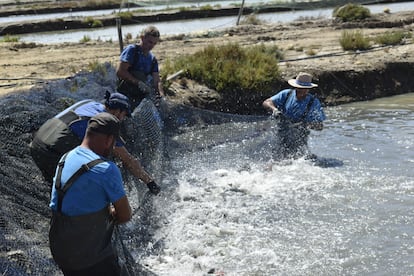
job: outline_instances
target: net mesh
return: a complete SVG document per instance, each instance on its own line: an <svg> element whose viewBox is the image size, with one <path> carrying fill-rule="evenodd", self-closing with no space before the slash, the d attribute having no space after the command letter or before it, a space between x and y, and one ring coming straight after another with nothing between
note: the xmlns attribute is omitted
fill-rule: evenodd
<svg viewBox="0 0 414 276"><path fill-rule="evenodd" d="M114 68L107 63L105 75L101 72L91 73L80 73L69 79L56 81L36 87L28 91L0 97L0 130L2 134L0 140L0 215L0 275L62 275L51 256L48 244L48 237L50 214L49 205L51 185L45 182L30 155L29 146L33 134L47 119L52 117L69 105L86 98L102 101L106 90L114 91L115 75ZM138 263L139 257L150 253L148 245L151 241L152 228L157 226L152 221L153 211L152 202L153 198L147 191L147 187L122 169L126 189L134 215L132 221L124 225L117 226L114 237L114 243L120 255L120 260L125 266L125 275L153 275ZM158 110L150 100L144 100L142 104L136 109L124 133L131 142L128 143L132 154L139 158L158 183L162 183L163 149L162 130L163 126Z"/></svg>
<svg viewBox="0 0 414 276"><path fill-rule="evenodd" d="M30 155L29 146L33 134L44 122L75 102L85 99L104 100L105 90L114 91L116 81L115 69L108 63L104 72L79 73L68 79L55 81L41 85L30 90L0 98L0 196L0 275L62 275L51 256L48 244L48 237L50 214L49 205L51 185L45 182ZM160 186L164 195L173 196L174 184L170 181L167 185L163 181L166 173L173 173L168 163L171 155L175 155L182 151L192 151L230 141L239 141L260 134L264 126L262 117L229 115L177 105L161 101L157 107L149 100L145 99L125 122L122 129L122 136L127 142L127 148L130 153L140 159L145 168L155 179ZM125 187L133 212L132 221L116 227L114 240L121 262L124 266L124 275L155 275L149 269L139 262L149 254L159 254L163 249L163 240L153 235L166 219L161 197L156 198L149 193L146 185L128 173L121 166ZM225 133L214 126L224 123L238 124L245 122L254 127L235 127ZM249 150L246 143L245 148Z"/></svg>

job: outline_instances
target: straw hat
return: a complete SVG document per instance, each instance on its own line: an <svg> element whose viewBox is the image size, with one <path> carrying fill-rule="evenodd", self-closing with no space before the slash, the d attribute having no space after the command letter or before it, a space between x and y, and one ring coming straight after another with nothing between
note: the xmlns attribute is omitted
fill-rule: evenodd
<svg viewBox="0 0 414 276"><path fill-rule="evenodd" d="M297 75L296 79L292 79L288 80L289 85L293 86L292 87L309 89L311 88L318 87L318 85L313 83L312 82L312 75L308 74L308 73L301 72Z"/></svg>

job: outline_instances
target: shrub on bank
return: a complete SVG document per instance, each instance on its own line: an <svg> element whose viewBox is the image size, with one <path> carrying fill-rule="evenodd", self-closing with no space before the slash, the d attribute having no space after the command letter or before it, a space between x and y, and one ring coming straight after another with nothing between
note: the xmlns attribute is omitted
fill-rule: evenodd
<svg viewBox="0 0 414 276"><path fill-rule="evenodd" d="M270 89L270 85L280 78L280 74L278 66L278 59L280 59L280 51L278 51L277 46L271 47L267 47L263 45L248 47L244 48L237 44L228 44L223 46L217 46L211 45L198 52L191 55L180 56L173 60L167 60L164 64L163 71L167 75L172 74L180 70L184 70L186 77L197 81L217 91L222 94L232 91L236 91L248 93L256 91L265 91Z"/></svg>
<svg viewBox="0 0 414 276"><path fill-rule="evenodd" d="M95 19L92 17L88 17L84 19L83 23L84 23L94 28L98 27L102 27L103 25L102 21L100 20Z"/></svg>
<svg viewBox="0 0 414 276"><path fill-rule="evenodd" d="M261 20L257 15L253 13L246 16L240 21L240 25L260 25L265 23L265 21Z"/></svg>
<svg viewBox="0 0 414 276"><path fill-rule="evenodd" d="M376 37L374 39L375 42L381 45L395 45L402 44L404 40L404 39L411 38L412 34L409 32L400 31L397 31L393 32L387 32Z"/></svg>
<svg viewBox="0 0 414 276"><path fill-rule="evenodd" d="M411 32L400 31L386 32L371 38L363 35L362 31L357 30L355 31L343 31L339 42L343 49L344 50L354 50L352 51L361 50L366 50L371 48L371 42L382 45L394 45L403 44L405 39L411 38L412 36Z"/></svg>
<svg viewBox="0 0 414 276"><path fill-rule="evenodd" d="M91 37L87 35L84 35L80 41L78 42L81 43L86 43L91 41Z"/></svg>
<svg viewBox="0 0 414 276"><path fill-rule="evenodd" d="M0 42L17 42L21 39L20 38L19 36L15 36L7 34L8 35L2 36L4 37L0 39Z"/></svg>
<svg viewBox="0 0 414 276"><path fill-rule="evenodd" d="M119 12L118 15L121 19L122 21L122 19L125 20L131 20L133 17L133 13L129 11L125 11L123 12Z"/></svg>
<svg viewBox="0 0 414 276"><path fill-rule="evenodd" d="M333 11L332 15L334 18L338 18L345 22L366 19L364 18L368 18L372 15L371 14L369 9L359 4L354 4L350 3L343 6L335 8Z"/></svg>
<svg viewBox="0 0 414 276"><path fill-rule="evenodd" d="M370 42L369 38L363 35L362 31L358 30L354 31L343 31L340 38L339 42L343 50L354 50L352 51L361 50L366 50L370 48Z"/></svg>

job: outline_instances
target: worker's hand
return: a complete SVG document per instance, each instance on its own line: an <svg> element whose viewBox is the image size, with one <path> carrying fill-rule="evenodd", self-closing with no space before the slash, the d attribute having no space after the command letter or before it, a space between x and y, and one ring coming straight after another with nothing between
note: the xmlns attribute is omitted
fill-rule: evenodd
<svg viewBox="0 0 414 276"><path fill-rule="evenodd" d="M145 82L139 80L138 82L138 86L139 90L141 90L144 94L148 95L152 93L152 88L148 85L144 83Z"/></svg>
<svg viewBox="0 0 414 276"><path fill-rule="evenodd" d="M152 181L148 183L147 182L147 186L150 191L153 195L157 195L160 191L161 190L159 186L154 182L156 181Z"/></svg>
<svg viewBox="0 0 414 276"><path fill-rule="evenodd" d="M293 127L304 130L307 129L307 123L303 121L300 121L298 122L293 123L292 121L291 126Z"/></svg>
<svg viewBox="0 0 414 276"><path fill-rule="evenodd" d="M280 117L281 113L278 109L274 109L272 113L272 118L277 119Z"/></svg>
<svg viewBox="0 0 414 276"><path fill-rule="evenodd" d="M111 206L108 206L108 210L110 215L110 220L112 221L116 221L116 211L113 205L109 205Z"/></svg>
<svg viewBox="0 0 414 276"><path fill-rule="evenodd" d="M155 98L154 105L157 107L159 107L162 99L162 96L159 94L157 94Z"/></svg>
<svg viewBox="0 0 414 276"><path fill-rule="evenodd" d="M307 131L308 129L308 123L306 122L300 122L299 127L299 129L303 131Z"/></svg>

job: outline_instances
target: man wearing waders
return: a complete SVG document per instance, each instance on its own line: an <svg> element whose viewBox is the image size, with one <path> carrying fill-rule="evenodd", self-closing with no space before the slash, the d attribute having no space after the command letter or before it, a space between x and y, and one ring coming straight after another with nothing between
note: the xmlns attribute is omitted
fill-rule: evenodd
<svg viewBox="0 0 414 276"><path fill-rule="evenodd" d="M64 110L53 118L45 122L35 134L33 140L30 145L31 155L36 164L41 171L46 181L52 184L58 162L62 155L68 151L79 145L84 137L88 121L93 116L103 112L107 112L115 116L122 121L126 116L130 116L130 105L127 97L119 93L112 93L106 92L105 102L104 104L91 100L85 100L78 102ZM142 180L147 186L152 194L159 194L160 188L141 165L140 161L132 156L125 147L123 140L121 138L116 141L115 147L113 152L115 156L120 158L124 167L128 169L134 176Z"/></svg>
<svg viewBox="0 0 414 276"><path fill-rule="evenodd" d="M151 51L160 40L160 34L158 30L155 26L148 26L142 30L140 37L140 43L126 46L123 50L120 56L120 62L116 72L118 79L118 84L117 91L129 97L133 111L137 107L144 98L148 98L152 100L156 106L158 105L159 99L164 96L162 85L160 78L158 62L155 56Z"/></svg>
<svg viewBox="0 0 414 276"><path fill-rule="evenodd" d="M289 85L293 88L283 90L263 102L263 107L271 111L273 116L277 121L277 134L279 142L275 151L276 158L297 158L303 156L310 158L316 158L309 152L307 144L309 134L311 129L319 131L323 130L323 122L326 118L320 102L314 95L308 93L310 89L317 87L317 84L312 83L312 78L311 74L300 72L296 78L288 80Z"/></svg>
<svg viewBox="0 0 414 276"><path fill-rule="evenodd" d="M86 134L81 144L63 156L59 162L52 189L50 207L53 211L49 233L49 244L53 258L63 272L64 276L116 276L121 274L121 269L118 260L116 249L112 246L111 239L115 225L124 223L130 220L132 216L131 208L124 189L120 171L116 164L107 159L113 149L117 139L119 139L120 125L119 119L110 113L102 112L90 119L87 127Z"/></svg>

